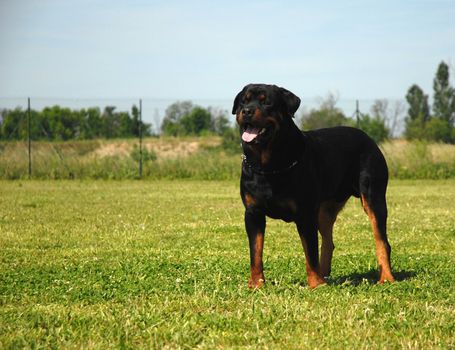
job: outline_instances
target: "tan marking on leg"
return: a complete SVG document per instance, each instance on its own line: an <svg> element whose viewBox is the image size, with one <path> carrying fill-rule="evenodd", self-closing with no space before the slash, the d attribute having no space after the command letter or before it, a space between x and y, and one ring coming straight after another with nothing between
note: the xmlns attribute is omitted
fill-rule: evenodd
<svg viewBox="0 0 455 350"><path fill-rule="evenodd" d="M313 289L319 286L319 285L326 284L325 279L321 278L319 273L318 268L314 268L310 265L309 260L308 247L306 242L305 239L301 238L301 240L304 250L306 258L306 268L308 285Z"/></svg>
<svg viewBox="0 0 455 350"><path fill-rule="evenodd" d="M362 203L363 207L370 220L370 221L374 236L376 245L376 252L378 264L379 265L380 275L378 283L384 283L385 281L394 282L394 278L391 271L390 260L390 252L389 248L386 243L383 239L378 226L376 217L374 213L371 209L364 195L361 193Z"/></svg>
<svg viewBox="0 0 455 350"><path fill-rule="evenodd" d="M251 274L250 279L248 283L248 288L259 288L263 286L265 279L263 272L263 261L262 261L264 241L264 234L259 232L256 236L255 241L253 263L251 267Z"/></svg>
<svg viewBox="0 0 455 350"><path fill-rule="evenodd" d="M321 250L320 263L320 270L323 277L329 276L331 271L331 266L333 254L333 251L335 247L333 243L333 227L337 217L337 215L342 209L345 205L346 201L338 203L339 202L326 202L322 203L319 211L318 220L318 228L322 238Z"/></svg>
<svg viewBox="0 0 455 350"><path fill-rule="evenodd" d="M256 201L254 197L248 193L246 193L245 196L245 203L247 207L254 206L256 203Z"/></svg>
<svg viewBox="0 0 455 350"><path fill-rule="evenodd" d="M321 276L325 277L330 275L331 268L331 264L333 253L334 248L333 239L333 226L335 221L329 214L322 209L319 212L318 228L322 238L321 250L320 261L320 268Z"/></svg>

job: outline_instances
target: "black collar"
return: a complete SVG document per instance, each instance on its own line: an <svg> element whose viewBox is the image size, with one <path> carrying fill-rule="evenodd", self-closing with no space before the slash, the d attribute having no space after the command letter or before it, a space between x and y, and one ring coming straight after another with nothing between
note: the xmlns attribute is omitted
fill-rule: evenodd
<svg viewBox="0 0 455 350"><path fill-rule="evenodd" d="M245 154L242 154L242 159L244 164L254 172L261 175L275 175L287 172L293 168L299 163L296 159L292 164L285 168L281 169L266 171L263 170L259 168L255 167L250 163L249 163Z"/></svg>

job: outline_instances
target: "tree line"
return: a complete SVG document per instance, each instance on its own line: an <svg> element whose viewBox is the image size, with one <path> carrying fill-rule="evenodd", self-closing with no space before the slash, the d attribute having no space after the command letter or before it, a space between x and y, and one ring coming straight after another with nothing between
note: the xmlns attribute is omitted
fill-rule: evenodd
<svg viewBox="0 0 455 350"><path fill-rule="evenodd" d="M55 140L138 137L140 128L144 137L152 134L151 125L139 121L139 109L134 105L130 112L116 111L116 107L108 106L102 112L98 107L76 110L57 106L45 108L41 111L31 110L31 138L37 140L42 139ZM412 85L405 96L408 104L407 114L404 120L404 136L408 139L420 139L439 142L455 143L455 89L451 86L449 67L445 62L440 62L433 83L433 104L430 108L428 95L416 84ZM301 114L298 124L304 130L343 125L358 127L371 136L377 143L398 135L397 130L400 118L406 107L400 102L390 105L387 100L376 100L373 105L369 114L359 113L356 118L348 117L336 106L337 97L331 94L317 108ZM212 107L205 108L195 105L190 101L178 101L167 107L160 129L161 134L168 136L204 135L209 134L223 135L228 143L238 147L238 133L235 126L231 125L226 112ZM2 110L0 122L0 140L15 140L24 139L28 136L27 111L17 108L13 110Z"/></svg>
<svg viewBox="0 0 455 350"><path fill-rule="evenodd" d="M455 90L450 84L449 66L445 62L441 62L438 67L433 86L434 90L432 114L428 101L428 97L417 84L412 85L405 96L408 106L407 113L404 119L405 128L404 135L408 140L421 139L438 142L455 143ZM356 118L348 117L336 106L337 97L330 93L327 98L323 100L318 108L302 113L297 122L302 130L307 130L344 125L358 127L364 131L377 142L381 142L387 139L398 136L400 119L405 110L404 104L400 101L392 103L385 99L379 99L374 102L369 113L358 113ZM162 134L174 136L183 135L200 135L206 133L214 133L224 136L223 143L231 144L233 148L238 148L238 133L235 126L230 126L225 114L211 111L194 105L189 101L175 103L167 108L161 127Z"/></svg>
<svg viewBox="0 0 455 350"><path fill-rule="evenodd" d="M440 62L433 83L433 105L430 109L428 97L417 84L411 86L406 95L408 106L407 113L404 119L405 128L404 135L409 140L417 139L438 142L455 143L455 90L450 83L449 66L444 62ZM360 113L357 120L346 117L341 110L336 107L337 98L330 94L321 104L319 108L303 114L301 124L302 129L306 130L343 125L350 126L356 126L368 133L377 143L396 135L396 130L399 123L399 118L404 109L403 105L399 102L391 106L387 100L376 100L372 106L370 114Z"/></svg>
<svg viewBox="0 0 455 350"><path fill-rule="evenodd" d="M116 111L116 107L112 106L108 106L102 111L96 107L86 109L74 110L58 106L46 107L42 111L30 110L30 135L33 140L67 140L74 139L119 138L138 137L141 129L141 133L145 136L151 135L151 125L140 121L138 106L133 105L130 113L126 111ZM5 109L1 112L0 129L0 139L5 140L15 140L26 139L28 136L28 111L20 108L10 110Z"/></svg>
<svg viewBox="0 0 455 350"><path fill-rule="evenodd" d="M367 114L359 112L356 118L348 117L336 105L338 97L330 93L321 103L319 108L313 109L308 112L303 112L299 123L301 130L309 130L339 126L347 126L356 127L364 131L378 143L383 141L391 137L395 134L399 116L403 108L399 102L393 106L389 106L388 100L376 100L371 108L371 114Z"/></svg>
<svg viewBox="0 0 455 350"><path fill-rule="evenodd" d="M102 111L96 107L78 110L74 110L56 105L52 107L46 107L42 111L30 110L30 135L33 140L69 140L73 139L80 140L102 138L126 138L139 136L140 128L143 136L152 136L151 124L140 122L139 111L134 104L130 113L126 111L116 111L116 107L108 106ZM168 136L180 136L212 134L222 135L231 126L225 111L219 110L212 107L204 108L195 105L190 101L174 102L166 109L164 118L161 125L161 134ZM22 140L28 138L28 111L18 107L11 110L5 109L1 111L0 126L0 140Z"/></svg>
<svg viewBox="0 0 455 350"><path fill-rule="evenodd" d="M412 85L405 96L409 106L406 121L405 137L409 139L425 139L425 140L455 143L455 90L450 83L450 72L449 67L445 62L441 62L438 67L433 83L433 104L431 108L428 101L428 95L416 84Z"/></svg>

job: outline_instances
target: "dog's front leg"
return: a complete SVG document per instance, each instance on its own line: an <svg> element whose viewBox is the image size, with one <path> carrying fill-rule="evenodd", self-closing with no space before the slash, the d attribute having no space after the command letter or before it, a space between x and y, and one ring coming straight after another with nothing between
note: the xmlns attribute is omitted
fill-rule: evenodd
<svg viewBox="0 0 455 350"><path fill-rule="evenodd" d="M315 288L320 285L325 283L324 279L320 275L319 270L319 266L317 226L317 221L316 217L309 216L302 222L297 222L297 227L302 244L305 253L306 261L306 267L308 283L311 288Z"/></svg>
<svg viewBox="0 0 455 350"><path fill-rule="evenodd" d="M245 225L249 242L251 275L248 284L248 288L260 288L264 284L265 280L263 272L263 264L262 260L263 252L264 238L266 222L265 219L265 215L257 212L246 209L245 214Z"/></svg>

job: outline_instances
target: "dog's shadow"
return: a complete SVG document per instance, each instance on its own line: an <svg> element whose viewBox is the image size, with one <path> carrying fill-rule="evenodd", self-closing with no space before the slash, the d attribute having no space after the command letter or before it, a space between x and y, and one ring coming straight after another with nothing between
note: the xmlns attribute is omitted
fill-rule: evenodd
<svg viewBox="0 0 455 350"><path fill-rule="evenodd" d="M356 286L367 283L368 284L376 284L378 280L379 275L378 270L374 269L364 272L347 274L349 275L329 277L327 281L329 285L347 285ZM413 271L408 271L403 270L399 271L395 271L393 274L397 282L405 281L406 280L415 277L416 273Z"/></svg>

